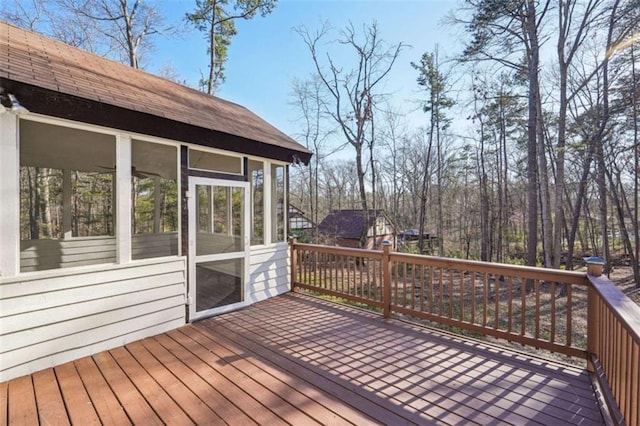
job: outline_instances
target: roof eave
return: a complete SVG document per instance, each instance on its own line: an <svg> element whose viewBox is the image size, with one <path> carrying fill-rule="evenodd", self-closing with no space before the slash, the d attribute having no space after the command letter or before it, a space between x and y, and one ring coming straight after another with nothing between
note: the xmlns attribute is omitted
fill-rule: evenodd
<svg viewBox="0 0 640 426"><path fill-rule="evenodd" d="M0 77L0 86L17 96L22 105L34 113L111 128L209 147L291 163L298 160L307 166L313 153L303 147L299 150L277 146L173 120L141 112L71 95Z"/></svg>

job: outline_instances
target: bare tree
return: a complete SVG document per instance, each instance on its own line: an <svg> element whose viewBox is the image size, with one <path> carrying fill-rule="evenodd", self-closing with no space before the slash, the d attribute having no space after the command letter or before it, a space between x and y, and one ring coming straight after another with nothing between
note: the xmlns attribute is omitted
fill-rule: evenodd
<svg viewBox="0 0 640 426"><path fill-rule="evenodd" d="M15 0L2 9L2 17L13 23L42 33L76 47L104 56L112 57L135 68L140 68L141 60L145 53L153 49L152 37L164 33L172 33L173 29L165 25L158 2L146 3L141 0L32 0L28 3L18 0Z"/></svg>
<svg viewBox="0 0 640 426"><path fill-rule="evenodd" d="M381 181L385 181L386 185L390 187L387 199L386 208L397 223L400 216L401 208L400 210L401 187L402 182L401 163L403 151L403 142L406 141L407 131L403 113L394 109L391 105L387 105L383 113L384 119L382 134L382 142L379 147L385 150L386 155L391 161L383 162Z"/></svg>
<svg viewBox="0 0 640 426"><path fill-rule="evenodd" d="M85 16L79 14L67 4L66 0L6 0L1 3L0 14L0 19L29 30L38 32L72 46L103 56L108 56L111 52L110 46L102 40L93 21Z"/></svg>
<svg viewBox="0 0 640 426"><path fill-rule="evenodd" d="M153 48L150 37L170 30L170 28L164 25L164 19L160 13L157 5L143 3L143 0L57 0L67 4L75 13L86 17L94 21L101 35L109 40L122 61L134 68L140 68L140 62L145 52Z"/></svg>
<svg viewBox="0 0 640 426"><path fill-rule="evenodd" d="M354 148L360 199L360 203L363 210L363 223L367 224L368 209L363 150L368 144L374 144L368 138L373 120L373 106L382 95L376 91L391 70L403 47L403 42L389 46L379 37L378 24L374 23L364 27L361 40L352 24L343 29L341 38L333 42L351 49L355 54L355 67L346 71L337 65L330 54L326 53L326 62L322 60L318 45L327 35L329 28L326 24L318 31L312 34L305 27L299 27L297 31L303 39L309 50L318 75L327 90L331 102L327 104L326 113L336 122L346 141ZM361 244L364 243L368 226L364 226Z"/></svg>
<svg viewBox="0 0 640 426"><path fill-rule="evenodd" d="M325 100L324 85L316 75L306 80L294 80L291 97L293 106L300 112L299 121L301 125L299 136L305 144L314 154L312 158L307 179L306 192L308 196L308 211L315 224L319 224L319 202L320 168L324 158L343 148L338 147L331 150L327 149L327 139L335 132L328 128L324 114L326 109Z"/></svg>

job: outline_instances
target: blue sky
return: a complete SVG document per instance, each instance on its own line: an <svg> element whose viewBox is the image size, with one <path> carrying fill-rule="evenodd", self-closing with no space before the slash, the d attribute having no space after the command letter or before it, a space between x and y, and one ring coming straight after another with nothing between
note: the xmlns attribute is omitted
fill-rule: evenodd
<svg viewBox="0 0 640 426"><path fill-rule="evenodd" d="M402 42L409 45L401 54L383 90L391 94L393 106L407 112L417 109L418 89L416 82L417 73L410 65L410 61L418 61L423 52L432 51L438 44L441 57L457 53L461 44L456 38L461 29L443 26L443 18L457 5L455 0L398 0L392 1L366 0L280 0L272 14L263 18L258 16L251 20L236 22L238 35L233 39L226 68L227 80L215 95L245 106L286 133L293 136L301 130L296 118L299 114L291 104L291 89L293 80L306 78L314 69L308 50L294 28L303 25L313 31L321 27L323 21L328 21L335 30L332 34L334 39L350 21L357 29L376 20L382 38L389 43ZM196 85L201 72L206 72L206 46L201 33L192 30L180 39L156 39L156 48L148 68L154 69L170 63L188 84ZM179 20L192 8L193 0L169 0L163 4L170 19ZM426 117L417 110L409 115L409 127L417 127ZM352 68L353 57L338 57L337 61L347 68Z"/></svg>

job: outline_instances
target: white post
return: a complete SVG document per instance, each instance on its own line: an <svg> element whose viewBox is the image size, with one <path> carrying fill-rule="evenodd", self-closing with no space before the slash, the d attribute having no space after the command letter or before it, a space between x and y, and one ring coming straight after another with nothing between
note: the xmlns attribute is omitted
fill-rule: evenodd
<svg viewBox="0 0 640 426"><path fill-rule="evenodd" d="M272 170L272 166L270 162L264 162L264 192L263 196L264 202L264 221L263 225L264 233L263 237L265 245L272 243L272 217L273 213L272 208L272 204L273 190L271 170Z"/></svg>
<svg viewBox="0 0 640 426"><path fill-rule="evenodd" d="M131 137L119 134L116 138L116 207L116 227L117 263L127 263L131 261L131 193L132 189L131 180Z"/></svg>
<svg viewBox="0 0 640 426"><path fill-rule="evenodd" d="M154 222L153 231L155 235L161 232L160 230L161 208L162 197L161 196L161 188L160 177L156 176L152 179L154 179Z"/></svg>
<svg viewBox="0 0 640 426"><path fill-rule="evenodd" d="M63 239L68 239L72 238L72 194L71 171L65 168L63 171Z"/></svg>
<svg viewBox="0 0 640 426"><path fill-rule="evenodd" d="M20 197L19 174L19 121L16 115L3 112L0 116L0 233L0 276L4 277L18 275L20 268L20 215L19 201Z"/></svg>
<svg viewBox="0 0 640 426"><path fill-rule="evenodd" d="M233 208L232 189L229 187L226 188L227 216L227 236L234 236L233 223Z"/></svg>
<svg viewBox="0 0 640 426"><path fill-rule="evenodd" d="M215 208L214 198L215 194L212 186L207 186L208 204L207 229L208 233L213 234L215 230L215 226L214 219L216 213ZM196 218L196 221L200 220L198 218L199 213L196 209L197 214ZM196 230L198 229L196 226Z"/></svg>

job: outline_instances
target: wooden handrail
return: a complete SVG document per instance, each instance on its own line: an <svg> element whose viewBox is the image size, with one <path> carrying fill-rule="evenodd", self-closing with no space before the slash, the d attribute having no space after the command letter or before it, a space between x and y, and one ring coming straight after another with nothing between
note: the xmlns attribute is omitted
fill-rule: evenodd
<svg viewBox="0 0 640 426"><path fill-rule="evenodd" d="M338 255L361 257L365 256L365 257L377 259L381 259L383 252L374 250L366 250L354 248L350 248L329 246L317 245L305 243L299 243L295 243L295 248L299 250L307 250L319 253L328 253Z"/></svg>
<svg viewBox="0 0 640 426"><path fill-rule="evenodd" d="M615 421L620 424L637 425L640 421L640 307L632 301L604 276L596 277L589 275L589 326L588 335L589 369L594 372L602 388L605 389L604 396Z"/></svg>
<svg viewBox="0 0 640 426"><path fill-rule="evenodd" d="M550 280L579 285L586 286L585 273L573 271L547 269L543 268L508 264L493 263L471 260L450 258L394 252L391 255L391 259L397 261L409 261L419 264L432 265L446 268L457 267L464 267L479 272L483 272L496 274L513 275L526 274L532 278L544 280Z"/></svg>

